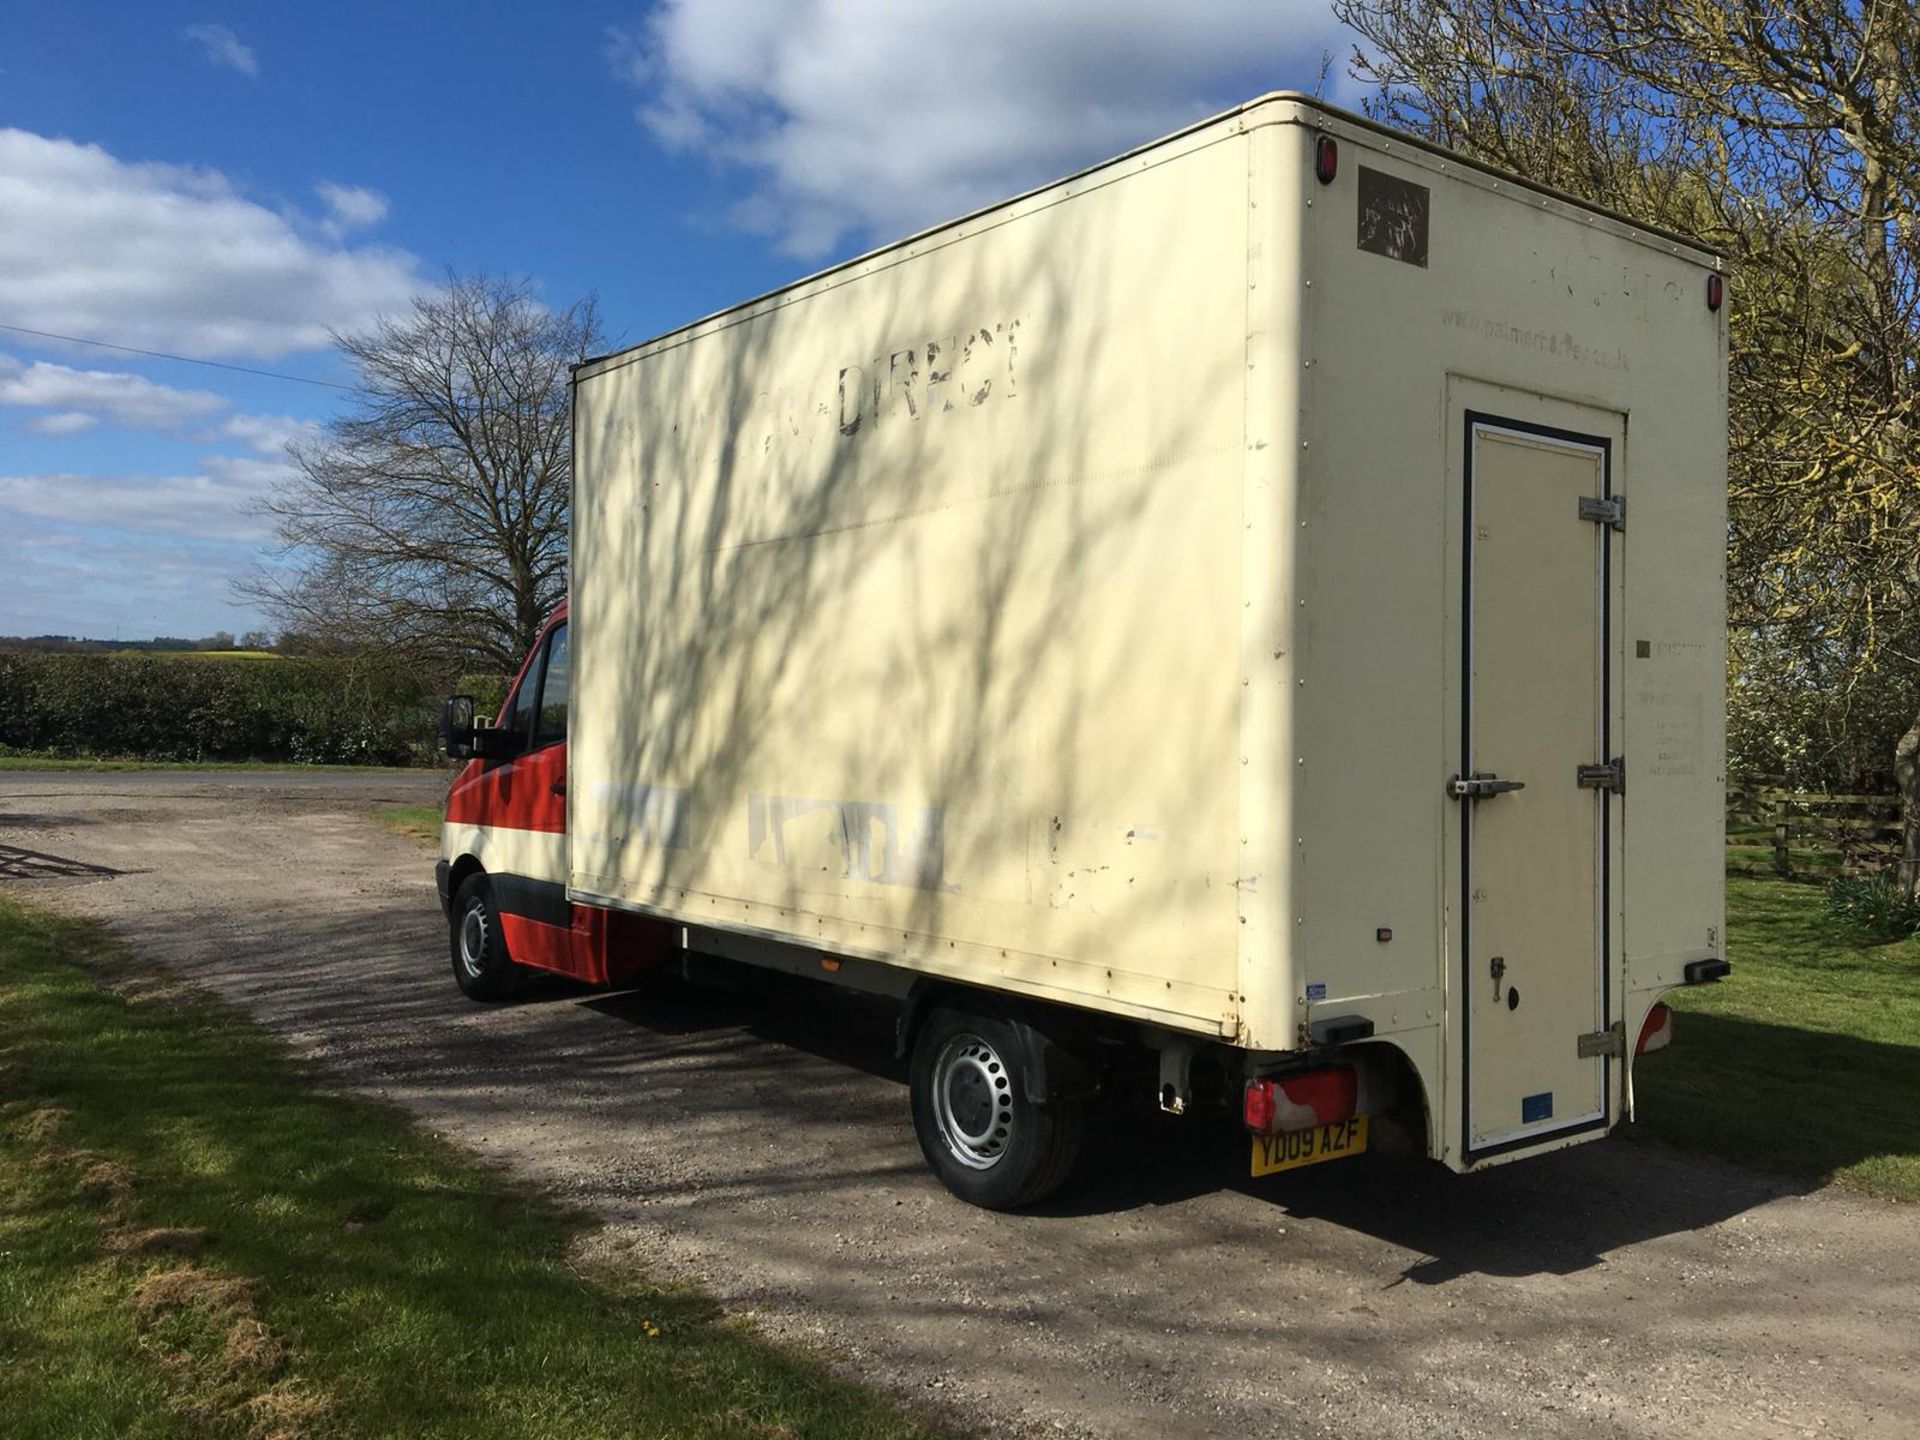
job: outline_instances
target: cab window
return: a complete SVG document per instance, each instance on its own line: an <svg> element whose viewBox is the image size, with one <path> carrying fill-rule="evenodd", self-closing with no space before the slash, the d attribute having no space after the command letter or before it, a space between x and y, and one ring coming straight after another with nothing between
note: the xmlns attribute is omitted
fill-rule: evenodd
<svg viewBox="0 0 1920 1440"><path fill-rule="evenodd" d="M544 648L527 666L512 699L509 711L502 723L504 728L524 737L530 734L540 691L541 670L545 660Z"/></svg>
<svg viewBox="0 0 1920 1440"><path fill-rule="evenodd" d="M554 629L547 642L534 746L543 746L566 740L569 703L570 677L568 627L564 623Z"/></svg>

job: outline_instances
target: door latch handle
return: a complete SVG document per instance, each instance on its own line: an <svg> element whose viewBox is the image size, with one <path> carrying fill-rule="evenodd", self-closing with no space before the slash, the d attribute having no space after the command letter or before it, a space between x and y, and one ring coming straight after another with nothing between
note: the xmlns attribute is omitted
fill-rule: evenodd
<svg viewBox="0 0 1920 1440"><path fill-rule="evenodd" d="M1484 798L1525 788L1525 782L1514 780L1506 780L1485 772L1475 772L1466 778L1455 774L1447 783L1447 792L1450 797L1457 800Z"/></svg>
<svg viewBox="0 0 1920 1440"><path fill-rule="evenodd" d="M557 779L550 783L550 793L556 796L564 797L567 793L567 781L563 779Z"/></svg>

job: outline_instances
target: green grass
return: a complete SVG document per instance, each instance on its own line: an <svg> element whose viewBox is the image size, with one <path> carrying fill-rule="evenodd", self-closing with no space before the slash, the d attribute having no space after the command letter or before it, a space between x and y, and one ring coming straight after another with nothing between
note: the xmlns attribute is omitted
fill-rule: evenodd
<svg viewBox="0 0 1920 1440"><path fill-rule="evenodd" d="M619 1271L578 1272L580 1221L420 1131L396 1109L323 1089L282 1044L213 999L181 987L116 989L102 982L126 962L96 927L0 903L0 1415L8 1437L439 1436L456 1437L738 1437L743 1440L939 1435L935 1425L826 1372L814 1358L769 1344L695 1294Z"/></svg>
<svg viewBox="0 0 1920 1440"><path fill-rule="evenodd" d="M358 771L388 773L416 773L420 767L318 764L287 761L156 760L131 757L64 756L32 751L0 751L0 770L55 771L212 770L297 770Z"/></svg>
<svg viewBox="0 0 1920 1440"><path fill-rule="evenodd" d="M398 833L437 846L440 840L444 815L443 807L438 805L401 805L377 808L374 812L375 818L390 829Z"/></svg>
<svg viewBox="0 0 1920 1440"><path fill-rule="evenodd" d="M1639 1133L1669 1144L1798 1178L1838 1182L1908 1201L1920 1201L1920 940L1873 945L1852 938L1829 917L1821 886L1730 877L1728 884L1727 952L1735 970L1726 982L1669 996L1677 1013L1673 1045L1635 1065Z"/></svg>

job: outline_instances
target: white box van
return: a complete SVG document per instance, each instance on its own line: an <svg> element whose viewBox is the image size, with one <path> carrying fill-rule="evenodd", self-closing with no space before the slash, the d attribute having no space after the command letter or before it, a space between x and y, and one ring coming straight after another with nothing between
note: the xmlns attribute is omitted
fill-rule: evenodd
<svg viewBox="0 0 1920 1440"><path fill-rule="evenodd" d="M524 962L615 982L660 954L724 957L897 996L922 1148L955 1192L989 1206L1031 1202L1067 1174L1092 1091L1132 1083L1175 1112L1208 1098L1242 1108L1255 1174L1359 1151L1396 1132L1458 1171L1602 1136L1630 1110L1634 1054L1667 1038L1663 990L1722 976L1726 316L1719 256L1296 95L1276 94L1068 178L577 369L572 582L558 669L537 653L496 727L453 734L476 757L448 815L442 886L453 908L454 969Z"/></svg>

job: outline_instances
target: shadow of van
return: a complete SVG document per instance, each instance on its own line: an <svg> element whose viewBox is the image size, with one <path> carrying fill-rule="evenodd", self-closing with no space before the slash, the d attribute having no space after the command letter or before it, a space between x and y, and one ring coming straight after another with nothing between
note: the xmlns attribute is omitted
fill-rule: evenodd
<svg viewBox="0 0 1920 1440"><path fill-rule="evenodd" d="M1610 1252L1665 1236L1709 1227L1768 1202L1815 1188L1819 1177L1780 1178L1615 1137L1461 1176L1428 1161L1367 1156L1256 1180L1249 1177L1247 1140L1235 1117L1220 1111L1171 1118L1147 1106L1108 1101L1096 1113L1079 1172L1063 1194L1027 1213L1037 1222L1186 1203L1230 1191L1270 1207L1275 1215L1323 1222L1374 1237L1420 1257L1407 1265L1401 1278L1426 1285L1473 1273L1506 1276L1573 1273L1601 1263ZM740 1031L741 1050L763 1043L789 1048L904 1087L907 1067L893 1053L893 1011L887 1004L790 977L768 977L730 991L711 991L669 982L583 1002L595 1011L665 1038L698 1039L709 1048L722 1030ZM1688 1034L1704 1042L1714 1026L1746 1024L1689 1015ZM1642 1085L1641 1110L1669 1103L1670 1084ZM815 1102L799 1088L790 1097L799 1123ZM1796 1044L1829 1048L1834 1038L1793 1031ZM1916 1052L1875 1059L1877 1064L1912 1065ZM898 1123L909 1123L902 1093ZM1835 1152L1836 1164L1856 1157Z"/></svg>
<svg viewBox="0 0 1920 1440"><path fill-rule="evenodd" d="M1674 1147L1819 1183L1840 1176L1913 1198L1920 1193L1920 1047L1687 1009L1678 1015L1673 1048L1648 1058L1638 1071L1639 1136Z"/></svg>

